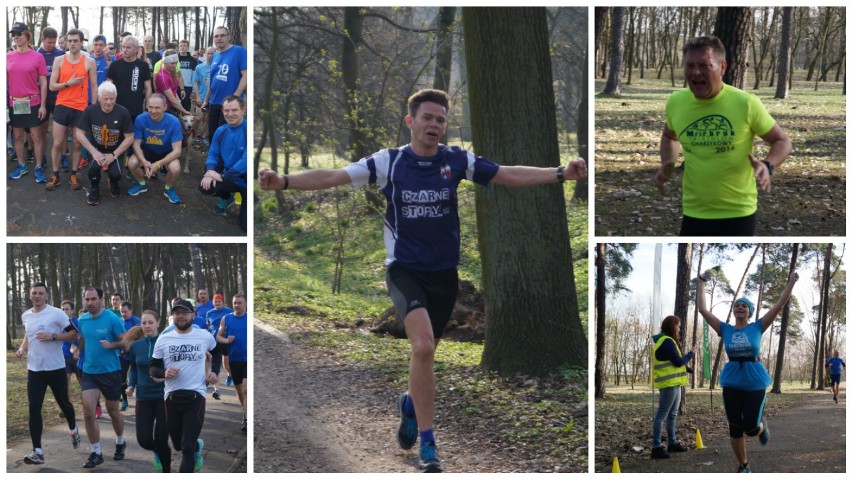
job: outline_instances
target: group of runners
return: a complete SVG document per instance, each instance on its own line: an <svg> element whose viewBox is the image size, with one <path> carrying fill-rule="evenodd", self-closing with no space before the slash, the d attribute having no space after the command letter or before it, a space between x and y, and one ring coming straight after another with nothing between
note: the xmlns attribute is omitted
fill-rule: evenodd
<svg viewBox="0 0 852 479"><path fill-rule="evenodd" d="M51 390L67 423L70 440L74 450L82 443L75 410L70 399L70 379L74 375L80 383L85 431L92 451L81 467L91 469L105 462L98 422L102 395L115 435L114 461L125 458L124 414L130 398L136 396L135 409L136 438L140 447L153 452L154 472L171 472L172 448L182 453L180 472L197 472L202 470L204 441L200 438L204 420L208 387L213 388L213 398L220 401L221 393L217 385L224 358L228 387L233 383L242 408L242 432L247 432L248 327L245 295L241 293L232 296L232 309L225 307L224 295L217 293L209 302L207 290L199 290L196 303L176 297L171 304L172 324L160 333L160 317L155 311L146 308L139 317L133 316L132 306L117 293L111 296L112 310L105 307L104 291L97 287L87 288L84 293L85 313L76 319L72 300L62 301L62 310L50 305L48 288L42 283L35 283L29 293L33 307L20 315L26 334L15 356L27 360L27 394L29 405L29 430L34 450L23 459L26 464L44 464L42 408L47 388Z"/></svg>
<svg viewBox="0 0 852 479"><path fill-rule="evenodd" d="M43 183L49 192L62 184L60 169L69 173L68 184L75 190L81 188L78 171L85 168L90 185L86 203L96 207L101 201L101 178L106 173L110 197L120 197L123 174L131 183L126 194L136 196L147 192L151 179L163 179L163 195L173 204L183 201L175 188L181 173L192 132L209 148L204 165L204 175L197 188L202 194L219 197L213 212L224 217L238 194L245 199L247 176L247 142L245 90L247 83L247 53L245 48L231 44L229 29L220 26L214 30L212 47L206 48L203 61L190 54L188 40L167 44L163 52L153 51L153 37L145 37L145 47L128 31L120 38L121 52L111 55L107 49L107 38L100 34L92 38L91 53L82 48L87 39L81 30L71 29L63 35L65 50L56 46L58 33L52 26L41 30L41 48L34 50L28 24L15 21L10 30L13 48L7 55L8 117L14 148L8 156L18 162L8 178L19 180L30 172L26 159L33 158L35 183ZM246 201L242 201L239 215L241 228L246 231ZM47 132L51 125L50 167L53 173L48 175ZM31 144L32 156L27 153L26 143ZM206 120L206 132L200 132Z"/></svg>

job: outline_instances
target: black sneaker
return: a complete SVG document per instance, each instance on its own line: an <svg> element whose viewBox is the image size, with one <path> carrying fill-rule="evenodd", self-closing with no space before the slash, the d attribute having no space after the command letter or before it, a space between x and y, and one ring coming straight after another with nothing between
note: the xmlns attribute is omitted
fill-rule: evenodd
<svg viewBox="0 0 852 479"><path fill-rule="evenodd" d="M243 418L241 429L242 432L247 432L247 418Z"/></svg>
<svg viewBox="0 0 852 479"><path fill-rule="evenodd" d="M83 466L83 468L91 469L101 464L103 464L104 460L103 455L92 452L88 458L87 462Z"/></svg>
<svg viewBox="0 0 852 479"><path fill-rule="evenodd" d="M689 449L683 446L679 443L675 443L673 444L669 444L667 448L667 452L669 453L674 452L687 452L688 450Z"/></svg>
<svg viewBox="0 0 852 479"><path fill-rule="evenodd" d="M86 200L87 204L93 206L97 206L100 202L99 197L99 193L94 190L88 194Z"/></svg>
<svg viewBox="0 0 852 479"><path fill-rule="evenodd" d="M834 396L834 402L837 403L838 403L838 397L836 396Z"/></svg>
<svg viewBox="0 0 852 479"><path fill-rule="evenodd" d="M444 472L440 461L438 457L436 447L434 442L429 441L420 445L419 466L420 471L424 473L437 473Z"/></svg>
<svg viewBox="0 0 852 479"><path fill-rule="evenodd" d="M397 439L400 447L407 450L412 448L416 443L418 436L418 431L416 417L415 413L409 416L405 413L404 406L408 393L403 393L398 396L396 403L400 418L400 422L397 431Z"/></svg>
<svg viewBox="0 0 852 479"><path fill-rule="evenodd" d="M113 458L116 461L123 460L125 457L126 442L122 444L116 444L116 449Z"/></svg>
<svg viewBox="0 0 852 479"><path fill-rule="evenodd" d="M661 447L652 448L651 453L651 458L654 459L666 459L670 458L670 456L667 452L665 448L661 446Z"/></svg>
<svg viewBox="0 0 852 479"><path fill-rule="evenodd" d="M34 451L32 453L24 457L24 463L31 465L37 465L44 464L44 458L43 454L39 454Z"/></svg>

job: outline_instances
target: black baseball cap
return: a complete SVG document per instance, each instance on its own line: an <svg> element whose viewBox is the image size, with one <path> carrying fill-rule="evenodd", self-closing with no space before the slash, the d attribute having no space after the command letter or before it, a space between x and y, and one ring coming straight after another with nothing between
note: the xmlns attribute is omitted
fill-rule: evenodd
<svg viewBox="0 0 852 479"><path fill-rule="evenodd" d="M170 312L174 312L176 309L181 308L185 309L191 312L195 311L194 307L190 301L184 299L177 301L172 307Z"/></svg>
<svg viewBox="0 0 852 479"><path fill-rule="evenodd" d="M12 26L10 30L10 34L12 32L22 32L29 31L27 24L26 24L22 22L15 22Z"/></svg>

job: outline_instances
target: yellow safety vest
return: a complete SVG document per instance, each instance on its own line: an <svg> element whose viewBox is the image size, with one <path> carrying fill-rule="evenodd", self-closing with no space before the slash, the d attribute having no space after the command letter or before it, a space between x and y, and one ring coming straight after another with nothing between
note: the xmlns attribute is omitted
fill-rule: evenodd
<svg viewBox="0 0 852 479"><path fill-rule="evenodd" d="M656 358L656 352L665 340L671 339L674 343L679 355L682 355L678 344L674 339L666 335L662 335L655 343L652 355L653 361L653 380L654 388L661 389L676 386L681 386L687 384L688 380L686 366L676 366L670 361L661 361Z"/></svg>

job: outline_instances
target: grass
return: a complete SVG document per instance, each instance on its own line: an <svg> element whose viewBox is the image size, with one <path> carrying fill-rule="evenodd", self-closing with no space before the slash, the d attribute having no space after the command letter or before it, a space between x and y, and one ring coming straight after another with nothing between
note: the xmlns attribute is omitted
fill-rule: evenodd
<svg viewBox="0 0 852 479"><path fill-rule="evenodd" d="M409 347L407 341L365 333L362 327L380 315L391 304L384 281L382 215L367 207L363 191L340 188L331 191L287 193L287 211L280 212L274 194L257 190L258 200L255 247L255 309L257 318L289 333L292 341L325 351L359 368L367 368L384 376L386 388L398 391L407 384ZM481 370L482 344L444 340L436 354L435 369L438 375L438 404L444 423L461 431L482 431L516 447L522 456L540 458L551 463L550 470L587 471L587 371L566 368L543 378L504 378ZM587 324L588 226L586 203L574 202L567 207L578 298L583 324ZM480 263L477 245L473 185L463 181L459 189L462 243L460 277L479 287ZM339 294L330 292L334 271L334 229L339 212L346 212L346 262ZM311 157L313 168L338 168L345 163L326 152ZM574 193L571 181L566 189L566 200ZM266 156L261 163L269 164Z"/></svg>
<svg viewBox="0 0 852 479"><path fill-rule="evenodd" d="M18 359L13 351L7 351L6 358L6 383L7 405L6 434L7 446L24 438L29 437L28 420L29 415L27 393L27 370L26 357ZM65 419L59 417L60 410L49 389L46 394L42 411L42 415L45 428L65 423ZM79 414L78 424L82 427L82 405L79 385L72 377L71 400ZM19 341L14 347L19 347Z"/></svg>
<svg viewBox="0 0 852 479"><path fill-rule="evenodd" d="M814 91L812 82L795 81L790 98L783 100L773 99L774 87L746 91L756 94L792 141L794 150L773 178L773 193L760 195L758 235L798 234L819 235L845 235L846 96L842 94L842 83L822 83L819 90ZM664 106L668 97L675 89L668 80L643 79L624 86L621 98L595 97L595 121L596 225L599 235L633 236L640 235L670 235L677 231L680 218L680 181L677 177L667 185L668 196L660 196L653 184L653 175L659 165L659 139L665 120ZM763 158L769 148L758 138L755 143L756 157ZM603 90L604 80L596 81L596 93Z"/></svg>

